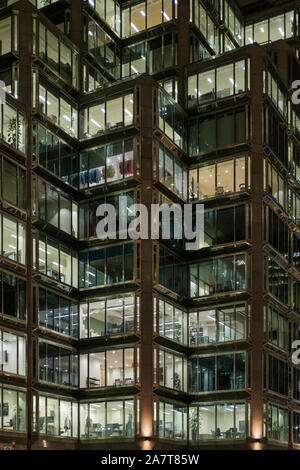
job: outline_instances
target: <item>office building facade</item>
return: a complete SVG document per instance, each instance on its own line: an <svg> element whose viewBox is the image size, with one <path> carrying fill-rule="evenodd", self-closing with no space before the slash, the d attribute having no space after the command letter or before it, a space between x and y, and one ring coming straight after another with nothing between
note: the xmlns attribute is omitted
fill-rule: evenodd
<svg viewBox="0 0 300 470"><path fill-rule="evenodd" d="M292 358L292 342L300 339L300 195L300 115L291 83L300 78L299 49L299 2L237 2L230 0L87 0L5 0L0 3L0 79L5 90L0 107L0 208L1 246L0 267L1 291L0 330L0 444L3 448L14 439L20 449L300 449L300 368ZM185 239L129 239L123 233L134 221L134 203L143 203L150 212L152 204L204 206L204 236L197 250L187 250ZM117 239L100 240L96 230L102 219L97 213L99 204L112 204L117 213Z"/></svg>

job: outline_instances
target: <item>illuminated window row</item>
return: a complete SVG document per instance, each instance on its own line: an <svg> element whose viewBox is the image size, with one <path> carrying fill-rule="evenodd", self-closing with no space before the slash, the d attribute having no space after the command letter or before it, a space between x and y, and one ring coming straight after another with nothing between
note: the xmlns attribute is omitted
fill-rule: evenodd
<svg viewBox="0 0 300 470"><path fill-rule="evenodd" d="M80 439L89 439L114 438L118 437L125 438L133 438L135 435L136 424L134 399L130 398L121 400L95 401L88 403L80 403Z"/></svg>
<svg viewBox="0 0 300 470"><path fill-rule="evenodd" d="M278 15L271 16L259 21L253 21L245 27L245 45L254 43L255 42L261 44L289 38L297 35L298 19L298 15L296 11L292 10Z"/></svg>
<svg viewBox="0 0 300 470"><path fill-rule="evenodd" d="M78 438L78 403L68 398L55 398L51 396L47 396L39 395L38 410L36 404L33 409L33 416L39 416L36 424L37 430L40 434L45 434L54 437L69 437Z"/></svg>
<svg viewBox="0 0 300 470"><path fill-rule="evenodd" d="M95 105L92 105L81 110L80 115L80 138L83 139L94 137L102 134L106 130L112 130L131 125L134 123L134 108L133 93L129 93L119 96L111 96Z"/></svg>
<svg viewBox="0 0 300 470"><path fill-rule="evenodd" d="M132 294L126 294L113 297L98 299L93 299L80 303L80 338L107 336L116 336L133 333L139 329L139 297Z"/></svg>
<svg viewBox="0 0 300 470"><path fill-rule="evenodd" d="M189 439L193 441L197 441L199 444L204 441L218 440L219 442L223 440L241 439L245 439L247 435L250 434L250 416L247 417L247 407L245 403L236 402L231 402L227 403L223 403L211 404L203 403L190 406L188 410L189 414ZM248 423L248 433L246 431Z"/></svg>
<svg viewBox="0 0 300 470"><path fill-rule="evenodd" d="M240 157L238 158L203 166L189 171L189 196L190 200L205 200L205 199L217 196L221 196L235 192L244 191L250 188L250 158L246 157Z"/></svg>
<svg viewBox="0 0 300 470"><path fill-rule="evenodd" d="M177 18L177 14L178 0L148 0L142 1L135 2L136 4L122 10L122 37L127 37L142 31L167 22Z"/></svg>
<svg viewBox="0 0 300 470"><path fill-rule="evenodd" d="M80 188L84 189L109 183L127 178L133 177L135 174L134 142L132 138L111 143L107 145L85 151L80 154Z"/></svg>
<svg viewBox="0 0 300 470"><path fill-rule="evenodd" d="M78 257L77 252L72 251L71 249L57 242L57 240L52 239L41 233L37 234L34 234L34 245L33 250L34 264L34 269L38 270L40 274L48 276L56 281L64 283L77 288L78 286Z"/></svg>
<svg viewBox="0 0 300 470"><path fill-rule="evenodd" d="M239 94L250 88L249 68L250 64L249 60L242 60L215 68L189 77L188 80L188 106L190 107L218 99L222 99L234 95Z"/></svg>
<svg viewBox="0 0 300 470"><path fill-rule="evenodd" d="M102 352L96 352L80 355L80 388L88 388L115 387L134 386L137 381L139 374L137 370L139 366L138 355L139 350L134 348L124 348L120 349L109 350Z"/></svg>

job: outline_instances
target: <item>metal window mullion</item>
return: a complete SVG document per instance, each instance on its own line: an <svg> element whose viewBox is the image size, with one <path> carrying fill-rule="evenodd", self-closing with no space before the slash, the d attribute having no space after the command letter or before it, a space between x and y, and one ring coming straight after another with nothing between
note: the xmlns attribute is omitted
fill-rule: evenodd
<svg viewBox="0 0 300 470"><path fill-rule="evenodd" d="M105 361L104 368L104 374L105 386L107 386L107 378L108 374L107 367L108 369L107 363L108 365L107 356L107 351L104 351L104 363Z"/></svg>
<svg viewBox="0 0 300 470"><path fill-rule="evenodd" d="M236 390L236 353L233 353L233 390Z"/></svg>

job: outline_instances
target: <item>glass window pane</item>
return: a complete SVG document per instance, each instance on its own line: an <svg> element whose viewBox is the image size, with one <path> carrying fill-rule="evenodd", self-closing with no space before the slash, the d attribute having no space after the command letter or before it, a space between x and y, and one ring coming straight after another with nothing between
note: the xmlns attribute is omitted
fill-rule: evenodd
<svg viewBox="0 0 300 470"><path fill-rule="evenodd" d="M217 98L224 98L229 96L233 94L234 92L234 83L233 68L233 64L231 64L226 66L217 68Z"/></svg>
<svg viewBox="0 0 300 470"><path fill-rule="evenodd" d="M215 183L215 165L210 165L200 168L199 169L199 200L204 199L215 196L215 190L216 192Z"/></svg>
<svg viewBox="0 0 300 470"><path fill-rule="evenodd" d="M234 425L234 404L221 404L216 406L217 410L217 419L216 438L231 439L235 437L237 431Z"/></svg>

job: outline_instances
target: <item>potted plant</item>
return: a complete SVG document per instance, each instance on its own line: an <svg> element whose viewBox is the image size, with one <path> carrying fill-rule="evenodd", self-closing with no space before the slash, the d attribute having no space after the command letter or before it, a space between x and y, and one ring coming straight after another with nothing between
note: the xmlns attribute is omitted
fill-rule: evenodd
<svg viewBox="0 0 300 470"><path fill-rule="evenodd" d="M7 141L8 143L16 148L20 140L21 134L21 130L20 123L18 122L16 116L15 118L11 118L8 123L7 136L8 136Z"/></svg>
<svg viewBox="0 0 300 470"><path fill-rule="evenodd" d="M189 425L191 432L191 440L196 441L199 435L199 430L201 429L202 421L202 417L200 413L198 417L198 415L197 411L199 410L195 406L194 408L190 408Z"/></svg>
<svg viewBox="0 0 300 470"><path fill-rule="evenodd" d="M180 390L181 388L181 380L179 375L176 371L174 374L174 389L176 390Z"/></svg>
<svg viewBox="0 0 300 470"><path fill-rule="evenodd" d="M182 332L182 325L178 323L177 323L173 326L175 327L174 332L174 340L178 342L181 342Z"/></svg>

